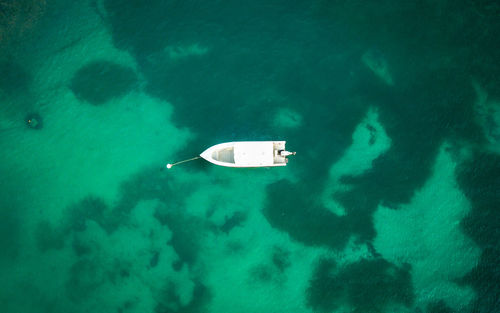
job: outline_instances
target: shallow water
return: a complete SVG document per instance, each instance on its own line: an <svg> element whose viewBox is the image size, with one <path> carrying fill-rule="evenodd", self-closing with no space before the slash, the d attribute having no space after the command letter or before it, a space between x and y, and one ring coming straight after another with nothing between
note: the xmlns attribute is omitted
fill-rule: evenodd
<svg viewBox="0 0 500 313"><path fill-rule="evenodd" d="M251 2L141 1L94 0L84 3L29 1L0 4L0 152L0 311L5 312L247 312L499 312L500 213L500 101L498 52L499 8L494 1L473 1L463 5L445 1L398 5L387 1L369 4L334 1L255 1ZM195 156L212 144L240 140L287 140L287 149L298 152L284 168L230 169L197 160L166 170L165 164ZM29 128L24 118L33 113L39 114L42 129Z"/></svg>

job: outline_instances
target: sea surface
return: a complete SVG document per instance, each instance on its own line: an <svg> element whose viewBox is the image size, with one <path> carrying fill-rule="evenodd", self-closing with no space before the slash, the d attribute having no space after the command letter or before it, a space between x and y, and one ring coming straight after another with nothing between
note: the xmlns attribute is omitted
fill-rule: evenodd
<svg viewBox="0 0 500 313"><path fill-rule="evenodd" d="M214 1L184 0L8 0L0 1L0 313L79 313L188 313L500 313L500 3L492 0L451 1L447 0L397 1L290 0ZM222 168L200 159L166 169L164 165L196 156L212 144L243 140L287 140L286 149L297 152L285 168Z"/></svg>

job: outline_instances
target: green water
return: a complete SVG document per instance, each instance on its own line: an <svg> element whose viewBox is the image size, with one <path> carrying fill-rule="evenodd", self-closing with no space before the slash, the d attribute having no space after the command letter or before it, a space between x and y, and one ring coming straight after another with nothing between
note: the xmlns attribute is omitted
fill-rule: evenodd
<svg viewBox="0 0 500 313"><path fill-rule="evenodd" d="M499 294L500 234L500 48L500 6L494 1L361 2L357 1L133 1L99 0L75 2L56 0L0 1L0 312L210 312L337 312L376 313L500 312ZM286 140L288 150L297 151L285 168L225 169L199 159L167 170L164 165L196 156L212 144L239 140ZM35 115L39 128L29 128L26 121Z"/></svg>

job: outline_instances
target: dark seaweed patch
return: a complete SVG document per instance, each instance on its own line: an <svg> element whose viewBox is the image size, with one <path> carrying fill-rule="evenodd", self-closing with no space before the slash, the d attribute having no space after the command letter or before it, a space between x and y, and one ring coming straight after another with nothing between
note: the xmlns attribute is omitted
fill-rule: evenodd
<svg viewBox="0 0 500 313"><path fill-rule="evenodd" d="M202 219L188 215L183 209L184 203L184 197L192 191L192 185L179 184L173 185L167 173L153 169L140 172L121 184L121 197L117 204L113 209L112 217L123 218L142 200L148 200L155 199L162 203L155 209L155 216L163 225L167 225L172 232L172 236L168 244L172 245L174 249L181 259L173 264L175 270L181 270L183 263L192 264L196 261L199 247L199 242L208 227ZM176 188L174 192L172 188Z"/></svg>
<svg viewBox="0 0 500 313"><path fill-rule="evenodd" d="M286 268L288 268L291 264L289 259L290 255L289 251L285 250L284 249L279 247L275 247L273 250L272 257L272 262L275 267L281 272L284 272Z"/></svg>
<svg viewBox="0 0 500 313"><path fill-rule="evenodd" d="M9 95L18 94L25 94L32 81L32 78L30 73L23 67L17 63L12 61L4 61L0 63L0 90Z"/></svg>
<svg viewBox="0 0 500 313"><path fill-rule="evenodd" d="M264 215L272 227L288 232L293 239L311 245L323 245L338 249L345 245L349 237L348 228L343 217L338 217L324 208L316 206L313 198L306 194L307 188L302 188L286 180L282 180L268 186L267 191L268 195L268 199L263 211Z"/></svg>
<svg viewBox="0 0 500 313"><path fill-rule="evenodd" d="M119 259L115 259L114 264L112 268L106 272L106 276L113 285L117 285L122 284L124 280L125 280L131 276L130 272L131 264L130 264Z"/></svg>
<svg viewBox="0 0 500 313"><path fill-rule="evenodd" d="M20 221L18 217L15 213L17 211L9 209L11 207L2 206L0 209L0 246L2 253L0 253L0 261L4 260L10 260L14 259L18 254L20 250ZM2 200L1 204L4 204Z"/></svg>
<svg viewBox="0 0 500 313"><path fill-rule="evenodd" d="M134 308L135 304L135 302L131 300L127 300L129 301L125 301L117 310L117 313L123 313L130 312L130 310Z"/></svg>
<svg viewBox="0 0 500 313"><path fill-rule="evenodd" d="M128 5L124 6L120 1L112 0L107 0L102 2L107 13L107 18L111 27L114 43L119 48L133 50L138 48L150 52L163 48L169 38L169 29L168 25L172 22L165 15L175 9L175 5L170 4L170 2L160 1L152 1L148 2L136 1L131 1Z"/></svg>
<svg viewBox="0 0 500 313"><path fill-rule="evenodd" d="M71 268L71 274L66 284L69 298L76 303L92 296L93 290L107 280L114 284L119 284L131 275L127 264L122 264L122 260L116 260L116 264L111 271L105 273L99 272L99 264L89 259L93 252L93 244L87 240L81 238L80 233L86 230L88 221L94 221L109 234L113 233L119 226L128 222L130 211L141 201L155 199L161 202L155 210L155 216L163 225L167 225L172 232L172 236L169 242L165 239L165 244L170 244L180 258L171 265L176 270L181 270L184 264L192 265L197 261L201 237L207 229L204 220L186 214L182 209L183 201L171 188L171 184L164 172L153 170L146 170L122 183L121 197L115 206L109 207L102 199L91 196L87 197L68 208L68 217L61 233L72 235L72 247L79 260ZM200 282L196 282L193 299L189 304L182 306L179 299L172 298L169 302L174 303L174 309L170 306L166 306L160 301L157 307L157 312L201 312L206 303L211 299L209 290ZM153 252L149 261L149 268L157 267L161 257L160 252ZM178 185L176 191L181 190L184 186Z"/></svg>
<svg viewBox="0 0 500 313"><path fill-rule="evenodd" d="M92 196L88 196L75 204L69 208L68 213L67 227L66 231L72 231L81 232L86 230L86 225L87 221L91 220L95 222L109 233L116 227L110 214L110 209L104 201L100 198Z"/></svg>
<svg viewBox="0 0 500 313"><path fill-rule="evenodd" d="M94 105L100 105L114 98L122 96L126 94L136 86L137 80L136 75L132 69L113 63L105 61L95 61L86 65L79 69L71 80L70 87L77 98L84 100Z"/></svg>
<svg viewBox="0 0 500 313"><path fill-rule="evenodd" d="M250 281L253 282L267 283L272 282L277 282L281 281L284 277L283 275L285 271L291 264L289 259L290 255L288 251L276 246L275 246L272 251L269 262L255 265L250 268L249 271Z"/></svg>
<svg viewBox="0 0 500 313"><path fill-rule="evenodd" d="M99 265L97 262L86 259L81 259L72 265L70 272L70 276L66 284L66 291L70 300L76 303L79 303L90 296L95 290L99 286L104 282Z"/></svg>
<svg viewBox="0 0 500 313"><path fill-rule="evenodd" d="M151 258L149 264L150 268L153 268L157 266L159 261L160 253L157 251L156 251Z"/></svg>
<svg viewBox="0 0 500 313"><path fill-rule="evenodd" d="M191 266L197 260L201 237L205 229L205 223L197 218L186 215L167 209L163 209L159 208L156 213L155 216L162 224L167 225L172 232L172 236L168 244L172 245L173 248L179 257L180 261L174 264L174 269L179 270L181 269L183 262Z"/></svg>
<svg viewBox="0 0 500 313"><path fill-rule="evenodd" d="M382 312L387 304L398 303L409 307L414 301L413 289L409 271L409 267L399 268L383 259L369 260L364 259L357 262L338 268L333 260L321 260L314 272L307 291L307 303L312 309L327 312L334 310L346 302L352 307L353 312Z"/></svg>
<svg viewBox="0 0 500 313"><path fill-rule="evenodd" d="M191 191L193 186L177 183L173 187L169 175L165 171L161 171L156 168L152 168L141 171L123 182L120 187L120 198L117 204L113 209L114 215L126 215L142 200L149 200L156 199L161 202L167 204L169 208L173 211L177 210L181 211L183 204L183 197ZM171 189L175 187L175 192Z"/></svg>
<svg viewBox="0 0 500 313"><path fill-rule="evenodd" d="M121 277L124 278L130 277L130 273L129 271L125 269L121 269L120 272L119 271Z"/></svg>
<svg viewBox="0 0 500 313"><path fill-rule="evenodd" d="M206 312L206 306L210 301L212 297L211 291L207 288L204 284L197 280L194 281L195 285L193 291L192 299L187 305L182 305L181 301L179 297L175 292L175 286L172 282L168 282L164 289L163 296L160 300L155 308L155 313L195 313Z"/></svg>
<svg viewBox="0 0 500 313"><path fill-rule="evenodd" d="M44 252L51 249L62 249L64 246L64 234L60 231L54 227L47 221L43 221L38 224L36 231L36 240L38 248L40 251Z"/></svg>
<svg viewBox="0 0 500 313"><path fill-rule="evenodd" d="M229 217L225 217L225 222L219 227L220 231L221 231L227 234L235 227L237 227L241 226L245 222L247 217L245 213L240 211L236 211Z"/></svg>
<svg viewBox="0 0 500 313"><path fill-rule="evenodd" d="M163 203L156 208L155 216L163 225L167 225L172 232L172 236L169 242L165 242L173 247L180 259L172 265L179 271L184 263L191 265L196 261L199 247L199 242L208 226L203 220L184 213L182 209L183 199L175 195L182 194L179 190L189 190L188 186L176 185L176 192L172 192L168 178L165 173L155 170L146 170L125 181L121 186L121 196L117 204L113 207L108 207L102 199L92 196L87 197L68 208L68 217L63 232L66 234L72 232L81 232L86 230L88 221L94 221L109 234L113 233L121 224L127 222L130 211L141 201L155 199ZM71 245L77 255L82 256L90 252L90 246L76 236ZM152 268L157 261L153 254L150 265Z"/></svg>
<svg viewBox="0 0 500 313"><path fill-rule="evenodd" d="M274 273L274 269L268 266L261 264L260 264L253 267L249 270L249 274L252 280L253 281L262 282L267 283L265 282L270 282L273 278Z"/></svg>
<svg viewBox="0 0 500 313"><path fill-rule="evenodd" d="M463 283L469 284L475 289L478 296L474 302L473 307L473 312L496 312L500 311L500 271L497 270L500 263L500 177L500 156L484 152L476 152L470 160L460 165L457 171L457 176L460 187L471 202L472 210L462 222L461 225L465 233L473 239L482 249L482 253L478 265L464 277Z"/></svg>
<svg viewBox="0 0 500 313"><path fill-rule="evenodd" d="M72 241L72 248L77 257L81 257L88 254L92 252L92 248L90 244L87 242L82 240L77 236L75 236Z"/></svg>
<svg viewBox="0 0 500 313"><path fill-rule="evenodd" d="M312 309L323 312L330 312L338 308L339 305L338 300L344 292L344 285L342 281L333 278L334 272L336 269L336 262L333 260L321 260L315 269L307 291L307 303Z"/></svg>
<svg viewBox="0 0 500 313"><path fill-rule="evenodd" d="M438 301L434 302L428 304L426 310L427 313L454 313L454 311L449 307L446 304L443 300Z"/></svg>
<svg viewBox="0 0 500 313"><path fill-rule="evenodd" d="M499 247L500 231L500 213L498 209L500 206L500 157L494 154L477 152L471 160L460 165L457 171L457 177L461 188L465 194L472 202L472 210L462 222L462 226L465 232L483 249Z"/></svg>
<svg viewBox="0 0 500 313"><path fill-rule="evenodd" d="M468 139L476 141L481 139L480 131L472 119L473 111L474 94L468 78L453 71L442 70L420 78L411 86L397 92L411 94L411 97L396 94L382 98L372 99L379 103L379 118L388 135L392 142L390 150L373 162L373 168L365 174L356 177L350 176L345 176L342 182L355 185L353 189L339 196L339 200L345 205L348 210L357 210L361 204L357 198L361 195L365 195L365 207L372 207L380 202L392 207L408 202L416 189L420 188L429 176L438 149L445 139L452 140L457 138ZM454 86L448 89L442 86Z"/></svg>

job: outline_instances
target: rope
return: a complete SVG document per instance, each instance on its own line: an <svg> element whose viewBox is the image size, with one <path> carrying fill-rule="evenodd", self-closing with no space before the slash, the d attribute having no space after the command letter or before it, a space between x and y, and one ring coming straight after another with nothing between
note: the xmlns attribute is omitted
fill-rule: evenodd
<svg viewBox="0 0 500 313"><path fill-rule="evenodd" d="M169 169L176 165L187 162L195 160L201 158L201 156L199 156L192 158L188 159L173 163L174 164L170 164L170 163L166 165L166 168Z"/></svg>

